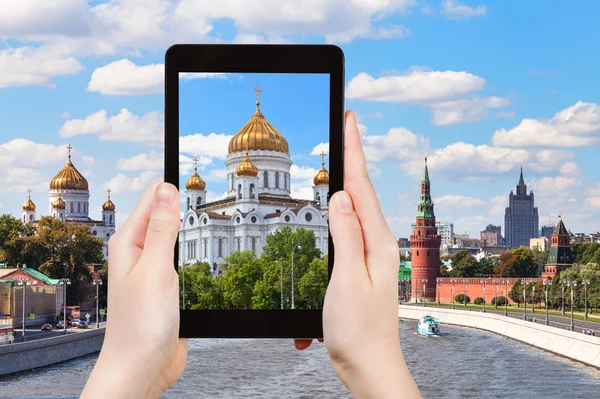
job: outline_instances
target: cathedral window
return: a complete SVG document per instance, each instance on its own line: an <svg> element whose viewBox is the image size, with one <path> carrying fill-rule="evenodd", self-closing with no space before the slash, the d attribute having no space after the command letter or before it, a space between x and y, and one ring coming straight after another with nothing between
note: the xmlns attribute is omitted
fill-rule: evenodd
<svg viewBox="0 0 600 399"><path fill-rule="evenodd" d="M222 238L219 238L218 241L218 257L222 257L223 256L222 247Z"/></svg>
<svg viewBox="0 0 600 399"><path fill-rule="evenodd" d="M419 252L417 249L416 254L418 256L419 256Z"/></svg>
<svg viewBox="0 0 600 399"><path fill-rule="evenodd" d="M255 216L252 216L251 219L252 223L256 223L257 219Z"/></svg>
<svg viewBox="0 0 600 399"><path fill-rule="evenodd" d="M192 226L193 226L194 222L193 216L190 216L189 219L189 225Z"/></svg>
<svg viewBox="0 0 600 399"><path fill-rule="evenodd" d="M242 199L242 187L240 183L238 186L238 199Z"/></svg>
<svg viewBox="0 0 600 399"><path fill-rule="evenodd" d="M29 221L32 222L33 220L33 215L29 215Z"/></svg>
<svg viewBox="0 0 600 399"><path fill-rule="evenodd" d="M289 222L290 220L290 216L288 215L286 215L284 219L285 219L286 222Z"/></svg>
<svg viewBox="0 0 600 399"><path fill-rule="evenodd" d="M188 197L187 200L187 204L186 209L189 209L190 207L190 197Z"/></svg>
<svg viewBox="0 0 600 399"><path fill-rule="evenodd" d="M306 221L309 222L312 220L312 215L309 211L309 213L306 213L305 218Z"/></svg>
<svg viewBox="0 0 600 399"><path fill-rule="evenodd" d="M77 203L77 212L80 213L81 213L81 203Z"/></svg>
<svg viewBox="0 0 600 399"><path fill-rule="evenodd" d="M255 198L255 188L254 184L251 184L250 187L250 198L253 199Z"/></svg>
<svg viewBox="0 0 600 399"><path fill-rule="evenodd" d="M73 203L69 203L70 207L69 205L70 211L70 213L73 213Z"/></svg>
<svg viewBox="0 0 600 399"><path fill-rule="evenodd" d="M255 252L256 250L255 243L256 245L256 237L251 237L251 243L252 251Z"/></svg>
<svg viewBox="0 0 600 399"><path fill-rule="evenodd" d="M275 172L275 188L279 188L279 172Z"/></svg>
<svg viewBox="0 0 600 399"><path fill-rule="evenodd" d="M316 200L317 204L320 204L320 197L319 193L316 193Z"/></svg>
<svg viewBox="0 0 600 399"><path fill-rule="evenodd" d="M95 236L97 236L97 232L95 229L93 232L94 237Z"/></svg>
<svg viewBox="0 0 600 399"><path fill-rule="evenodd" d="M110 215L110 223L112 226L113 222L113 215Z"/></svg>
<svg viewBox="0 0 600 399"><path fill-rule="evenodd" d="M236 217L236 223L238 223L239 225L240 221L240 217L238 217L240 216Z"/></svg>
<svg viewBox="0 0 600 399"><path fill-rule="evenodd" d="M196 209L198 209L202 203L202 198L200 197L198 197L196 201Z"/></svg>
<svg viewBox="0 0 600 399"><path fill-rule="evenodd" d="M268 188L269 187L268 180L268 171L264 171L263 173L264 183L264 188Z"/></svg>
<svg viewBox="0 0 600 399"><path fill-rule="evenodd" d="M237 250L240 251L241 249L241 239L239 236L237 239Z"/></svg>
<svg viewBox="0 0 600 399"><path fill-rule="evenodd" d="M204 257L207 257L207 239L204 239L204 248L203 253ZM206 219L205 220L206 222Z"/></svg>
<svg viewBox="0 0 600 399"><path fill-rule="evenodd" d="M427 256L430 256L430 252L429 249L427 252Z"/></svg>

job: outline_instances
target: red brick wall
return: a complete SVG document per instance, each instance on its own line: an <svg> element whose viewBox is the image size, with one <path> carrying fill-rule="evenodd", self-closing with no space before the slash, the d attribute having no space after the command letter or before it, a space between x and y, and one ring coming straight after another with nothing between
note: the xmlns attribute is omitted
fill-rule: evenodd
<svg viewBox="0 0 600 399"><path fill-rule="evenodd" d="M21 278L29 279L30 280L30 284L36 281L38 286L39 285L46 285L43 281L31 276L31 275L19 269L6 275L2 277L2 279L7 280L13 280L15 281L15 285L17 285L18 280Z"/></svg>
<svg viewBox="0 0 600 399"><path fill-rule="evenodd" d="M497 283L494 283L494 278L485 278L485 297L483 292L484 284L481 282L482 278L455 278L454 289L454 296L465 293L465 284L462 280L467 280L466 289L466 294L470 299L472 304L476 297L484 297L487 304L491 304L492 299L496 296L506 296L508 297L513 286L520 279L516 278L497 279ZM445 303L452 303L452 289L451 278L441 278L436 291L436 302L439 296L440 302ZM508 284L505 286L502 281L507 281ZM508 303L514 303L510 298ZM506 295L505 293L506 286Z"/></svg>

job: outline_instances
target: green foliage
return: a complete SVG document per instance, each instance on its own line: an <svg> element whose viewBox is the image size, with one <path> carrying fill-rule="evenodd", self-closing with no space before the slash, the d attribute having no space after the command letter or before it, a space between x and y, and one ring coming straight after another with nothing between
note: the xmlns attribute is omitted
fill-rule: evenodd
<svg viewBox="0 0 600 399"><path fill-rule="evenodd" d="M483 297L478 297L474 299L474 304L477 305L481 305L485 302Z"/></svg>
<svg viewBox="0 0 600 399"><path fill-rule="evenodd" d="M574 263L580 264L595 263L600 263L600 243L576 243L571 245L571 249L574 259Z"/></svg>
<svg viewBox="0 0 600 399"><path fill-rule="evenodd" d="M507 298L504 296L496 296L498 297L494 297L491 301L491 305L504 306L507 302Z"/></svg>
<svg viewBox="0 0 600 399"><path fill-rule="evenodd" d="M512 249L500 255L500 261L494 268L494 274L500 277L534 277L538 275L538 266L537 266L531 249L527 247L521 246L521 247Z"/></svg>
<svg viewBox="0 0 600 399"><path fill-rule="evenodd" d="M478 261L467 251L458 251L452 258L452 270L447 274L451 277L463 278L468 277L475 277L479 275L490 275L494 273L494 268L498 262L497 258L492 257L484 258ZM442 274L444 271L442 268Z"/></svg>
<svg viewBox="0 0 600 399"><path fill-rule="evenodd" d="M324 259L315 258L310 264L307 273L300 279L299 284L298 283L300 295L307 308L321 308L323 304L328 282L328 264L327 255Z"/></svg>
<svg viewBox="0 0 600 399"><path fill-rule="evenodd" d="M20 220L8 214L0 215L0 263L5 263L9 267L14 268L19 264L27 264L28 267L34 267L31 256L25 250L26 239L34 234L33 226L29 223L25 224Z"/></svg>
<svg viewBox="0 0 600 399"><path fill-rule="evenodd" d="M463 294L459 294L455 296L455 301L462 304L463 303L465 303L465 295ZM471 300L469 296L466 296L466 302L467 304L471 302Z"/></svg>

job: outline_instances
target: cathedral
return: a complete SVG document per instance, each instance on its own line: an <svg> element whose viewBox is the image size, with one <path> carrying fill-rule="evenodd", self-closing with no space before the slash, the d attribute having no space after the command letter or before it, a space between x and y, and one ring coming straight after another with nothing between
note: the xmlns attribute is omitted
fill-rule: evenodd
<svg viewBox="0 0 600 399"><path fill-rule="evenodd" d="M71 161L71 146L66 147L69 151L67 163L54 177L50 182L48 197L48 215L65 222L71 222L88 226L93 235L103 240L103 252L104 260L108 259L108 241L115 231L115 205L110 198L110 190L107 190L108 197L102 208L102 221L93 220L89 216L89 196L88 183L84 176L77 170ZM31 190L28 190L28 200L23 204L22 222L35 224L39 221L36 217L36 206L31 199Z"/></svg>
<svg viewBox="0 0 600 399"><path fill-rule="evenodd" d="M322 159L321 168L313 178L313 200L291 198L291 169L292 164L287 139L269 123L261 111L259 97L260 90L257 86L256 110L247 123L230 140L225 164L227 171L227 191L224 198L211 202L206 202L206 184L197 171L197 159L194 157L194 171L185 184L185 209L179 230L179 265L200 262L209 262L213 275L221 274L220 265L225 263L225 258L234 251L251 250L260 258L267 235L288 226L293 230L299 227L314 231L318 248L326 255L328 248L328 222L329 174L325 166L325 154L321 153Z"/></svg>

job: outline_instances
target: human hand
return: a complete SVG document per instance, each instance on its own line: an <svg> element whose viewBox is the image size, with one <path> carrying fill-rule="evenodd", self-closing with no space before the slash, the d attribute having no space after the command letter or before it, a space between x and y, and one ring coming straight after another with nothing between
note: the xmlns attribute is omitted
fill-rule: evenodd
<svg viewBox="0 0 600 399"><path fill-rule="evenodd" d="M350 110L346 115L344 149L344 190L334 194L329 203L331 237L335 248L335 257L333 271L326 293L323 312L323 324L324 340L335 372L356 398L420 398L420 394L405 364L401 350L398 330L397 277L399 258L397 243L386 222L367 172L365 159L354 115ZM310 345L311 340L295 340L296 349L304 349Z"/></svg>
<svg viewBox="0 0 600 399"><path fill-rule="evenodd" d="M178 276L174 268L174 249L180 222L179 198L177 190L173 185L159 182L154 183L144 194L123 226L114 234L109 243L108 310L110 317L107 321L104 343L98 360L80 398L157 398L180 377L185 367L187 356L187 339L179 339Z"/></svg>

